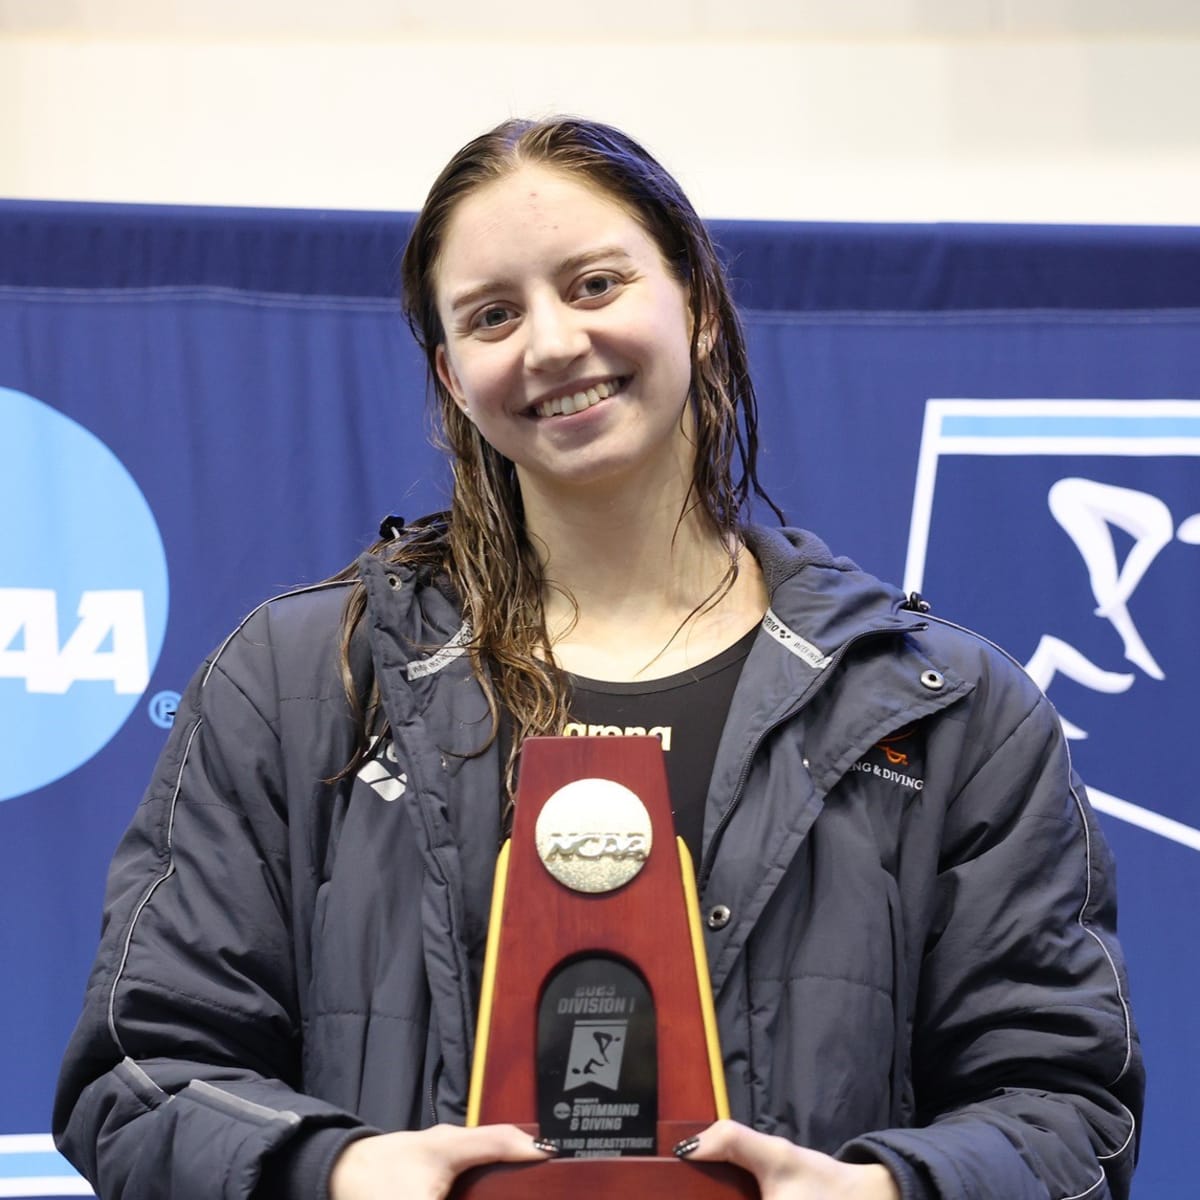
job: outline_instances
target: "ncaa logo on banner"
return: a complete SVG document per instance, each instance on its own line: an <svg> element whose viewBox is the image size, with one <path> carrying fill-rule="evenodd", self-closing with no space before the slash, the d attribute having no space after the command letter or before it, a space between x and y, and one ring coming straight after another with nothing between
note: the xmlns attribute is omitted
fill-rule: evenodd
<svg viewBox="0 0 1200 1200"><path fill-rule="evenodd" d="M33 397L0 387L0 729L0 801L22 795L57 780L91 759L116 735L146 689L164 640L168 606L168 584L165 554L156 522L140 489L112 451L82 426Z"/></svg>
<svg viewBox="0 0 1200 1200"><path fill-rule="evenodd" d="M1200 639L1196 631L1200 576L1200 401L1040 400L938 399L927 401L910 531L904 588L927 595L937 614L971 626L1010 650L1053 701L1095 807L1182 844L1200 850L1200 810L1193 787L1178 787L1177 764L1195 746L1195 713L1200 710Z"/></svg>

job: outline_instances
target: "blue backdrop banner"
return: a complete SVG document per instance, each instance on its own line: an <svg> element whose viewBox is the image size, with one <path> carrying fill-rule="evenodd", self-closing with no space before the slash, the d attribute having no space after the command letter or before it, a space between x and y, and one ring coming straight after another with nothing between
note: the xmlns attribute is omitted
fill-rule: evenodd
<svg viewBox="0 0 1200 1200"><path fill-rule="evenodd" d="M399 215L12 203L0 204L0 956L0 1196L87 1194L87 1187L54 1152L47 1134L54 1077L94 952L106 866L146 782L183 686L204 655L264 596L333 573L370 541L385 512L415 516L445 506L444 464L428 444L423 365L395 303L397 261L412 219ZM1022 661L1055 701L1121 867L1122 925L1150 1078L1138 1200L1184 1196L1199 1062L1200 802L1189 746L1200 707L1195 598L1200 595L1200 230L952 226L906 227L714 223L743 308L762 408L763 479L788 515L873 571L923 593L941 616L978 629Z"/></svg>

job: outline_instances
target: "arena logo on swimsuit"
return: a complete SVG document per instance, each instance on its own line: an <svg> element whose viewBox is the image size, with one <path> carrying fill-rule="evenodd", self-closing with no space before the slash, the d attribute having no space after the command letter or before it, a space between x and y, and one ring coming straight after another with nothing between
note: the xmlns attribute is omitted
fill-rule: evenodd
<svg viewBox="0 0 1200 1200"><path fill-rule="evenodd" d="M167 565L159 530L143 494L122 463L105 444L79 424L32 396L0 387L0 444L4 449L0 486L0 544L5 548L0 570L0 725L6 732L0 747L0 801L26 794L75 770L101 750L121 728L146 689L164 640L168 607Z"/></svg>

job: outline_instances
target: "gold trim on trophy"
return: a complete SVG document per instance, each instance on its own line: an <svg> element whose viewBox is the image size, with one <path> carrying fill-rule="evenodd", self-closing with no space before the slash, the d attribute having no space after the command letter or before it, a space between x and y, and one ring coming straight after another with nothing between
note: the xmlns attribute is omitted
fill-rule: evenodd
<svg viewBox="0 0 1200 1200"><path fill-rule="evenodd" d="M717 1119L727 1119L730 1115L728 1098L706 952L692 857L684 840L677 836L677 842L686 910L691 937L700 1004L713 1086L713 1094Z"/></svg>
<svg viewBox="0 0 1200 1200"><path fill-rule="evenodd" d="M500 849L495 867L489 925L482 979L476 1042L473 1058L466 1119L466 1126L479 1126L484 1074L495 994L495 983L499 951L499 935L506 891L511 844L511 840L505 840Z"/></svg>

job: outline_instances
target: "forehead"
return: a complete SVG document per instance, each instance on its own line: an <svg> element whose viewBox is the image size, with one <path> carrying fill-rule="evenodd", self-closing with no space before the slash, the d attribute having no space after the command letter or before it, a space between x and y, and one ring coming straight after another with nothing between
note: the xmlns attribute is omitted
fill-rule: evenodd
<svg viewBox="0 0 1200 1200"><path fill-rule="evenodd" d="M538 165L525 165L497 180L487 183L461 200L449 218L435 272L438 289L490 279L503 279L550 264L556 255L564 259L592 246L615 244L632 254L659 256L657 245L624 203L584 178Z"/></svg>

